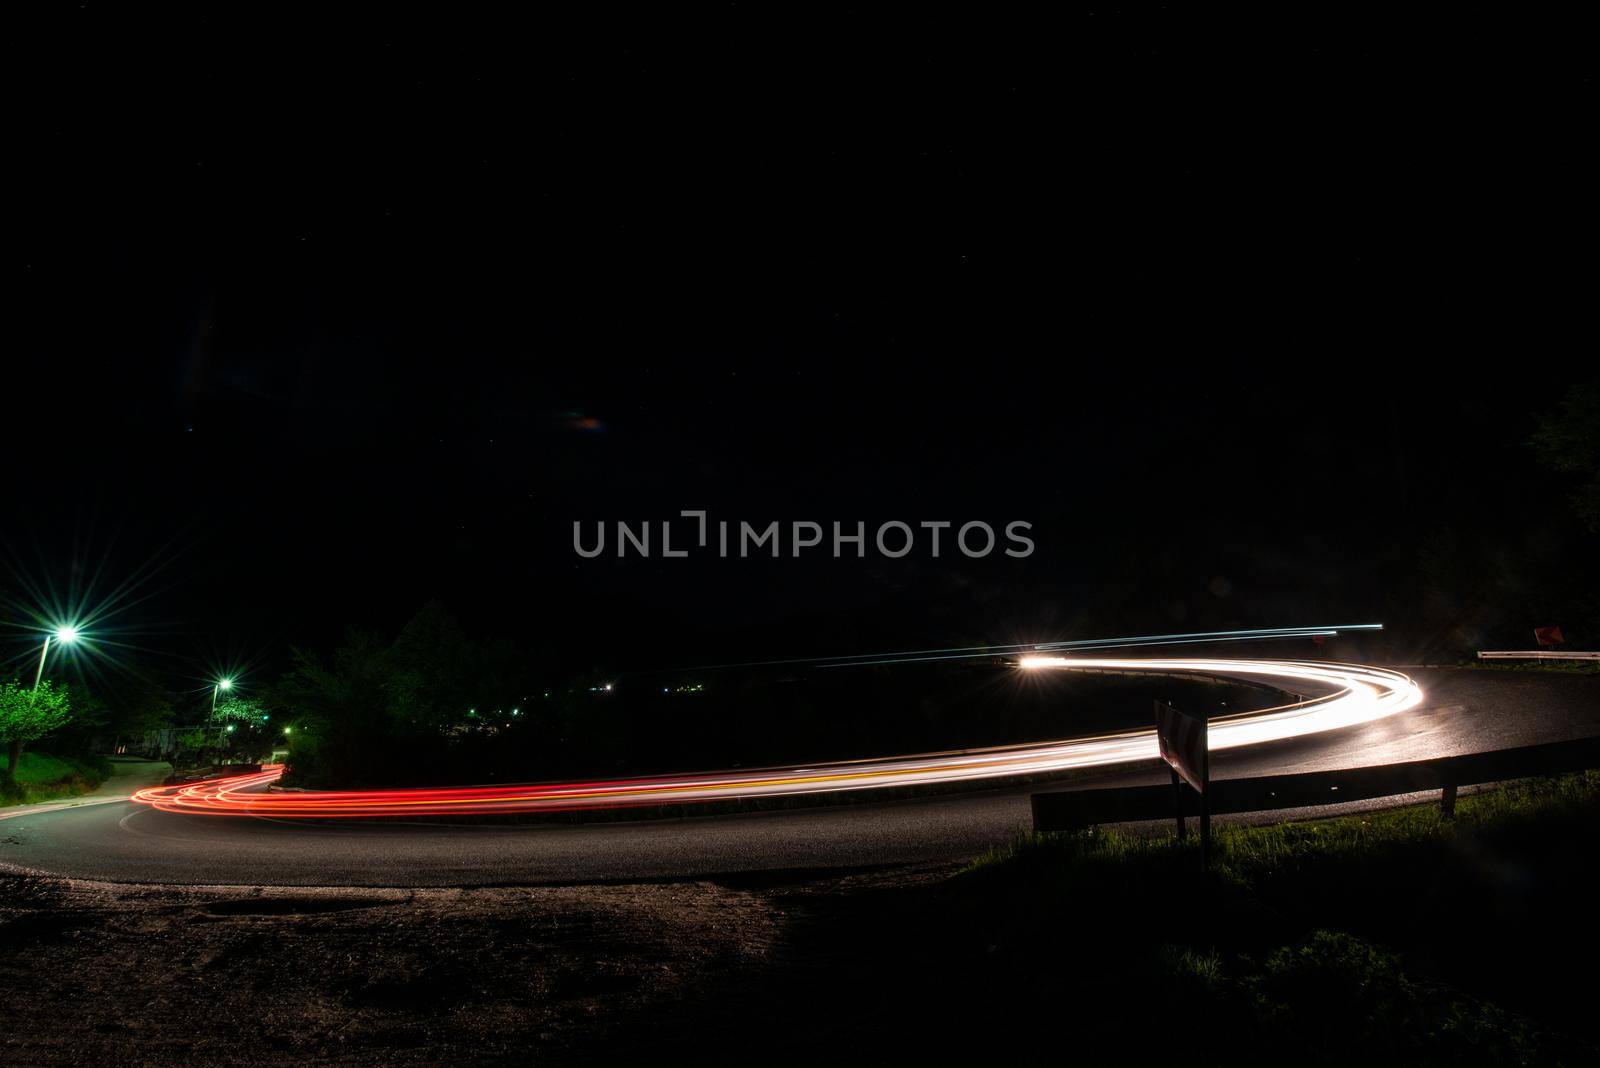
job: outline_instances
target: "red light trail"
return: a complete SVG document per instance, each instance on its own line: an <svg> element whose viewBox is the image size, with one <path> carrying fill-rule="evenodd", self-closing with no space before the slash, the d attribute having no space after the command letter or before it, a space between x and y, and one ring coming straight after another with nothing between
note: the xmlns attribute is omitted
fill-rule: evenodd
<svg viewBox="0 0 1600 1068"><path fill-rule="evenodd" d="M1154 759L1158 755L1152 729L1055 741L800 766L733 770L599 781L365 791L270 791L284 769L274 765L252 774L138 791L131 799L163 811L206 815L287 818L350 818L537 813L653 805L677 805L895 787L971 782ZM1092 670L1137 673L1191 673L1265 679L1328 692L1288 705L1211 719L1211 749L1232 748L1337 729L1394 715L1420 704L1423 693L1409 677L1387 669L1320 662L1217 659L1116 659L1039 655L1021 659L1022 670Z"/></svg>

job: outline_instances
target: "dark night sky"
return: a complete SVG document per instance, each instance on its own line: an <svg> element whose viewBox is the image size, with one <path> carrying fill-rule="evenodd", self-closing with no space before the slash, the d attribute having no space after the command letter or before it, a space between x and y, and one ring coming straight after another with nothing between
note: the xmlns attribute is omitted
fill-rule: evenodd
<svg viewBox="0 0 1600 1068"><path fill-rule="evenodd" d="M428 598L442 598L478 636L506 635L583 662L617 665L767 648L825 654L906 641L1020 640L1104 629L1283 624L1392 617L1422 542L1444 527L1477 532L1536 555L1578 552L1583 543L1561 490L1524 447L1535 414L1588 374L1592 172L1581 146L1593 66L1556 32L1517 41L1477 28L1256 25L1110 13L1041 28L791 26L778 38L731 12L697 27L546 27L140 23L89 5L35 32L21 110L21 239L9 242L17 300L4 392L10 456L3 543L18 573L65 588L102 562L114 577L154 557L169 561L115 623L177 673L242 654L271 664L287 643L326 644L349 623L393 629ZM1032 559L578 561L569 546L572 520L659 520L696 506L733 521L1030 520L1039 546ZM13 614L28 598L13 574L3 592Z"/></svg>

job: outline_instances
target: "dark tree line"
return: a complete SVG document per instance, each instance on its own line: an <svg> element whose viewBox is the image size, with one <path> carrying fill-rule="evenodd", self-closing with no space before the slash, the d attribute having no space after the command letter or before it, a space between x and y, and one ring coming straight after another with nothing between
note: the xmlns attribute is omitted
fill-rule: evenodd
<svg viewBox="0 0 1600 1068"><path fill-rule="evenodd" d="M845 759L1046 739L1126 725L1129 715L1144 716L1154 695L1178 699L1193 707L1242 706L1271 697L1253 689L1164 680L1042 677L995 659L940 665L875 666L844 670L770 669L609 674L595 670L552 683L531 659L504 643L474 643L440 604L429 604L392 639L354 630L329 657L296 650L291 668L270 693L275 716L292 723L289 784L343 788L559 779Z"/></svg>
<svg viewBox="0 0 1600 1068"><path fill-rule="evenodd" d="M291 728L292 780L316 784L362 785L433 780L471 770L477 752L503 742L513 726L536 722L534 698L543 701L549 681L540 677L537 658L525 656L507 642L474 643L442 605L434 601L417 613L392 640L367 631L353 630L330 656L295 648L288 671L269 692L268 702Z"/></svg>

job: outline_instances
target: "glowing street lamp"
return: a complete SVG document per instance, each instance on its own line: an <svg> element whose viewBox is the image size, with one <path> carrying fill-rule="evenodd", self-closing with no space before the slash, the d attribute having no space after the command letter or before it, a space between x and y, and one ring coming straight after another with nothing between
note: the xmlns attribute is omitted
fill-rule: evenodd
<svg viewBox="0 0 1600 1068"><path fill-rule="evenodd" d="M74 644L79 639L79 631L75 626L65 625L57 628L52 632L46 635L42 648L33 689L36 691L42 679L43 670L52 640L64 645Z"/></svg>
<svg viewBox="0 0 1600 1068"><path fill-rule="evenodd" d="M213 688L213 695L211 705L211 710L214 715L216 707L217 699L219 691L228 691L232 689L233 685L233 680L228 677L224 677L217 680Z"/></svg>

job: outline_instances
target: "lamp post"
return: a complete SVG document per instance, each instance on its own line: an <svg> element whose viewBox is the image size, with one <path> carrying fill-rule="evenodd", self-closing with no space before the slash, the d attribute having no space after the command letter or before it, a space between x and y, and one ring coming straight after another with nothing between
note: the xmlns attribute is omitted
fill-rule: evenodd
<svg viewBox="0 0 1600 1068"><path fill-rule="evenodd" d="M233 685L233 680L228 677L224 677L217 680L213 688L213 695L211 705L211 711L214 716L219 691L230 691Z"/></svg>
<svg viewBox="0 0 1600 1068"><path fill-rule="evenodd" d="M72 644L78 639L79 633L76 627L68 625L56 628L53 632L47 634L42 647L33 688L36 692L42 679L42 674L52 639L64 645Z"/></svg>

